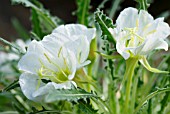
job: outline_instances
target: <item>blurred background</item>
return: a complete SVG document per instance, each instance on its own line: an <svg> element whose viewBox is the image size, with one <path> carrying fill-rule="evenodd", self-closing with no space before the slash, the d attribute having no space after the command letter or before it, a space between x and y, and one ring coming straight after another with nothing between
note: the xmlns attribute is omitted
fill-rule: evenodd
<svg viewBox="0 0 170 114"><path fill-rule="evenodd" d="M19 38L19 36L17 33L15 26L16 21L22 25L28 31L32 30L31 29L30 16L30 12L29 8L26 8L21 5L11 5L11 1L9 0L1 0L0 3L0 36L10 41L12 41L17 38ZM43 4L46 9L49 9L52 15L55 15L64 20L65 23L75 23L76 21L77 20L75 15L73 15L73 13L76 9L77 7L75 1L76 0L38 0ZM165 21L169 23L170 25L170 0L149 0L152 2L151 5L148 10L154 17L155 18L160 16L164 16L165 17ZM117 17L118 15L121 10L127 7L136 7L136 3L137 4L134 0L122 0L122 3L121 1L120 6L116 13L114 19L113 17L113 22ZM103 0L91 0L91 12L93 13L96 9L98 6ZM107 14L107 9L111 8L113 0L108 0L108 1L105 5L105 11Z"/></svg>

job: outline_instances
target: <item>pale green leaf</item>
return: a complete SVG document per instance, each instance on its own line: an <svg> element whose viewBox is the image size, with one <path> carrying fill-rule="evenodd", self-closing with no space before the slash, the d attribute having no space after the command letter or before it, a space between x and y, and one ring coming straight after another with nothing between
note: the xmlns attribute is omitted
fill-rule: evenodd
<svg viewBox="0 0 170 114"><path fill-rule="evenodd" d="M146 102L150 99L159 94L170 91L170 88L164 88L160 89L156 90L158 91L153 92L146 97L142 100L141 101L136 108L134 112L134 114L136 114L139 110L145 103Z"/></svg>
<svg viewBox="0 0 170 114"><path fill-rule="evenodd" d="M78 18L78 22L81 24L83 24L87 26L88 24L88 20L90 5L90 0L76 0L78 9L77 9L76 13Z"/></svg>
<svg viewBox="0 0 170 114"><path fill-rule="evenodd" d="M85 90L81 89L56 89L58 90L51 91L45 98L45 102L53 102L59 100L65 100L72 101L76 101L80 99L84 99L94 97L95 97L97 96L92 93L86 92Z"/></svg>
<svg viewBox="0 0 170 114"><path fill-rule="evenodd" d="M119 55L108 55L98 51L95 52L97 53L103 57L107 59L118 59L123 57Z"/></svg>
<svg viewBox="0 0 170 114"><path fill-rule="evenodd" d="M151 67L146 59L146 57L142 57L140 60L140 62L145 68L151 72L158 73L170 73L167 71L162 71L158 69L154 68Z"/></svg>

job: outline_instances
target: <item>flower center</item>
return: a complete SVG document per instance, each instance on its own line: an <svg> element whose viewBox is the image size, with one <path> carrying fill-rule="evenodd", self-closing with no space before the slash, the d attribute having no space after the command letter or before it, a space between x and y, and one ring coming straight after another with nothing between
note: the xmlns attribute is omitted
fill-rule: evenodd
<svg viewBox="0 0 170 114"><path fill-rule="evenodd" d="M41 79L47 79L53 81L51 82L61 83L65 82L69 80L68 77L71 73L66 62L65 58L63 57L62 57L64 62L64 66L65 65L63 69L60 65L56 64L50 60L50 59L47 54L44 53L44 55L50 64L56 67L56 70L55 71L45 66L43 62L40 60L39 60L41 64L41 68L39 69L37 73L38 73L39 79L37 87L39 87L41 82Z"/></svg>
<svg viewBox="0 0 170 114"><path fill-rule="evenodd" d="M124 40L125 38L126 42L126 47L132 47L140 45L142 42L143 44L144 38L140 36L137 34L138 28L136 27L132 28L124 28L124 31L128 34L122 38Z"/></svg>

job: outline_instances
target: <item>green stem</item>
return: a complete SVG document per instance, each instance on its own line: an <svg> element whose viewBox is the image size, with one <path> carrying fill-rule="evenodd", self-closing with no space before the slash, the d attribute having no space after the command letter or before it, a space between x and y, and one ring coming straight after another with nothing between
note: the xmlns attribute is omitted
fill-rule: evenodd
<svg viewBox="0 0 170 114"><path fill-rule="evenodd" d="M127 77L127 84L125 98L124 111L123 110L124 113L123 114L129 113L129 106L128 108L129 104L130 94L131 90L132 80L135 68L138 61L138 58L134 58L132 57L127 60L126 61L126 69L124 77Z"/></svg>
<svg viewBox="0 0 170 114"><path fill-rule="evenodd" d="M166 92L170 91L170 88L162 88L164 89L160 89L154 92L153 92L146 97L139 103L134 112L134 114L136 114L145 102L147 101L156 95Z"/></svg>
<svg viewBox="0 0 170 114"><path fill-rule="evenodd" d="M132 96L131 101L131 105L130 114L134 111L135 106L136 94L138 82L138 77L139 76L135 75L133 83Z"/></svg>
<svg viewBox="0 0 170 114"><path fill-rule="evenodd" d="M111 10L109 14L109 17L112 19L115 15L116 10L118 9L119 5L120 4L122 0L114 0L112 4Z"/></svg>

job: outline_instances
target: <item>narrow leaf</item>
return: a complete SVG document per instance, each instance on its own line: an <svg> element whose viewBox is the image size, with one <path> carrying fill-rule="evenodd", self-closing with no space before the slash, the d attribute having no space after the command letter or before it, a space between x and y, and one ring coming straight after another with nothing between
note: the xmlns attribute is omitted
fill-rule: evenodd
<svg viewBox="0 0 170 114"><path fill-rule="evenodd" d="M159 94L170 91L170 87L168 88L164 88L156 90L158 91L153 92L146 97L139 103L134 112L134 114L136 114L138 111L143 105L144 104L146 104L144 103L153 97Z"/></svg>
<svg viewBox="0 0 170 114"><path fill-rule="evenodd" d="M107 59L118 59L123 57L119 55L108 55L98 51L95 52L97 53L103 57Z"/></svg>
<svg viewBox="0 0 170 114"><path fill-rule="evenodd" d="M83 24L87 26L88 24L88 20L90 5L90 0L76 0L78 9L77 9L76 13L78 18L78 22L81 24Z"/></svg>
<svg viewBox="0 0 170 114"><path fill-rule="evenodd" d="M142 59L140 59L140 63L148 70L155 73L170 73L167 71L162 71L158 69L154 68L151 67L146 59L146 57L142 57Z"/></svg>
<svg viewBox="0 0 170 114"><path fill-rule="evenodd" d="M19 35L19 36L25 40L29 39L30 37L29 38L29 33L27 31L22 25L19 21L18 19L14 18L12 19L12 23L15 29Z"/></svg>
<svg viewBox="0 0 170 114"><path fill-rule="evenodd" d="M85 91L86 90L80 89L59 89L57 90L52 91L46 96L45 101L48 102L53 102L59 100L65 100L72 101L76 101L80 99L83 99L92 97L96 97L97 96L93 94Z"/></svg>
<svg viewBox="0 0 170 114"><path fill-rule="evenodd" d="M2 90L2 92L7 91L8 91L17 87L19 87L19 82L18 81L20 80L16 80L13 82L12 83Z"/></svg>
<svg viewBox="0 0 170 114"><path fill-rule="evenodd" d="M0 37L0 41L1 41L6 44L16 49L22 54L24 54L24 53L21 47L18 46Z"/></svg>

